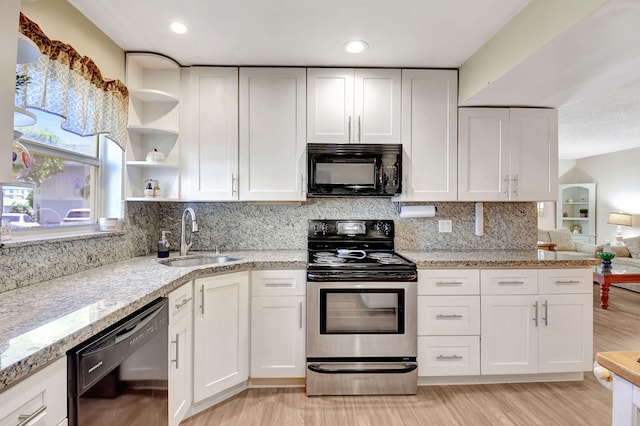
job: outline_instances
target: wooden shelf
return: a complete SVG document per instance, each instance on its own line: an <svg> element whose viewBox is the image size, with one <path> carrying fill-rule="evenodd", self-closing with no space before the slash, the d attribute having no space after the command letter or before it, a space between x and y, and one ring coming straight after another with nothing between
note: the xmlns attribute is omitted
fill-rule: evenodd
<svg viewBox="0 0 640 426"><path fill-rule="evenodd" d="M37 118L36 118L35 114L25 109L17 107L14 107L14 127L19 127L30 126L36 123Z"/></svg>
<svg viewBox="0 0 640 426"><path fill-rule="evenodd" d="M170 93L164 91L151 89L131 89L130 94L132 98L137 99L143 102L171 103L178 103L179 99L174 95Z"/></svg>
<svg viewBox="0 0 640 426"><path fill-rule="evenodd" d="M179 133L177 129L161 128L149 127L142 125L129 125L128 130L133 133L144 135L169 135L177 137Z"/></svg>
<svg viewBox="0 0 640 426"><path fill-rule="evenodd" d="M173 169L178 169L177 165L169 163L156 162L138 161L127 161L127 166L131 166L145 168L152 168Z"/></svg>
<svg viewBox="0 0 640 426"><path fill-rule="evenodd" d="M17 65L22 64L31 63L37 61L40 55L40 51L36 44L32 40L20 33L18 33L18 40L17 61Z"/></svg>

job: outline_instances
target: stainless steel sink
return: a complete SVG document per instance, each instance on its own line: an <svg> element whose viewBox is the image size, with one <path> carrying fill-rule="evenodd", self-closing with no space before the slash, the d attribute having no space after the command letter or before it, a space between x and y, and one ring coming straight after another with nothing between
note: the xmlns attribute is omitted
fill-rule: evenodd
<svg viewBox="0 0 640 426"><path fill-rule="evenodd" d="M200 255L196 256L191 256L183 258L178 257L178 258L169 259L164 261L160 261L161 264L166 266L181 267L189 267L202 265L217 264L235 261L240 260L240 258L221 255Z"/></svg>

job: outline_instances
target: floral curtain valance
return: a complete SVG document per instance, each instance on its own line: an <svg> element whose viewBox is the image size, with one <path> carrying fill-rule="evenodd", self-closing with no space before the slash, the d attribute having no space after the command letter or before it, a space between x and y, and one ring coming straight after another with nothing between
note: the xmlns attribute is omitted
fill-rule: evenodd
<svg viewBox="0 0 640 426"><path fill-rule="evenodd" d="M127 136L128 106L128 89L120 80L105 80L94 62L88 57L82 56L70 45L48 38L38 25L20 12L20 32L33 41L38 47L41 53L38 62L17 65L17 73L29 76L29 82L16 91L16 105L23 108L31 107L44 110L64 117L62 129L84 136L94 135L104 133L124 149Z"/></svg>

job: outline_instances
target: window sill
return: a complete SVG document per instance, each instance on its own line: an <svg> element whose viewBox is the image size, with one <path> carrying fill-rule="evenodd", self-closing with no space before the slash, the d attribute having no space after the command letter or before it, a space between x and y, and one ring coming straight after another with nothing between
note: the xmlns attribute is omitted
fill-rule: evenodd
<svg viewBox="0 0 640 426"><path fill-rule="evenodd" d="M0 248L14 248L34 246L51 243L93 239L100 238L124 235L126 235L126 231L122 230L116 231L96 231L84 232L77 230L80 232L75 233L46 236L40 235L36 237L28 237L24 236L13 238L10 240L0 241Z"/></svg>

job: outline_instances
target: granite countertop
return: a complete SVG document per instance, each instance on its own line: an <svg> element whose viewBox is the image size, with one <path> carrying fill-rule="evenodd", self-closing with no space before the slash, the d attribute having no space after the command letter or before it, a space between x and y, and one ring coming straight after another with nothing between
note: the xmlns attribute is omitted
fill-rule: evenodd
<svg viewBox="0 0 640 426"><path fill-rule="evenodd" d="M602 366L606 368L611 372L618 376L623 378L636 386L640 386L640 358L640 351L622 351L620 352L601 352L596 354L596 361Z"/></svg>
<svg viewBox="0 0 640 426"><path fill-rule="evenodd" d="M159 264L155 256L139 257L1 293L0 317L4 320L0 323L0 392L6 387L65 355L66 351L159 297L164 297L173 290L195 278L250 269L306 269L306 250L266 250L262 251L232 251L223 253L241 260L220 264L185 267L167 267ZM527 268L586 267L600 264L596 259L564 258L559 254L534 250L514 251L499 250L491 251L442 251L416 252L399 250L401 254L416 262L419 268Z"/></svg>

